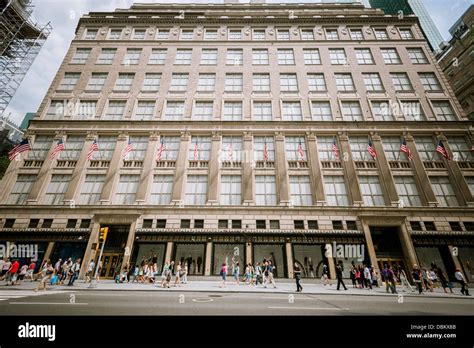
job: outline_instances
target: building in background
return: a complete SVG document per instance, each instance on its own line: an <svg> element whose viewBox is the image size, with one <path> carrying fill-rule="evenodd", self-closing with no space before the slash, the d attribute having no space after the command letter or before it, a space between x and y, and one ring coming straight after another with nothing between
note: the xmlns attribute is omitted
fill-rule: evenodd
<svg viewBox="0 0 474 348"><path fill-rule="evenodd" d="M471 5L455 24L449 29L452 36L451 40L444 46L442 51L437 56L438 61L440 66L452 87L456 96L464 110L470 119L474 121L474 32L473 28L474 24L474 5Z"/></svg>
<svg viewBox="0 0 474 348"><path fill-rule="evenodd" d="M43 26L33 22L31 15L33 8L31 4L31 0L0 0L0 35L1 39L0 46L0 115L2 115L10 102L14 94L20 85L23 79L50 33L52 29L50 23Z"/></svg>
<svg viewBox="0 0 474 348"><path fill-rule="evenodd" d="M24 131L26 131L29 125L29 123L36 115L36 113L29 112L31 113L26 113L20 125L20 129Z"/></svg>
<svg viewBox="0 0 474 348"><path fill-rule="evenodd" d="M83 273L91 258L97 258L100 228L109 227L101 277L112 277L118 265L155 257L160 270L166 259L187 262L190 275L218 275L222 263L274 260L277 277L292 277L294 261L302 267L304 277L319 278L325 261L334 277L335 261L342 260L347 270L352 262L406 268L408 275L413 264L438 265L452 278L455 267L461 267L471 280L474 261L474 171L472 127L427 44L415 16L406 16L401 20L360 4L138 4L109 13L89 13L80 19L71 45L27 133L33 149L12 163L0 186L0 240L37 242L44 258L82 257ZM327 244L344 246L346 253L333 258L325 252ZM358 246L365 246L364 255L350 254ZM66 149L52 157L62 139Z"/></svg>
<svg viewBox="0 0 474 348"><path fill-rule="evenodd" d="M374 8L381 8L386 14L397 15L402 11L403 15L416 15L419 19L422 31L428 40L430 46L433 51L438 51L440 45L443 41L443 38L438 29L424 5L422 0L369 0L370 6Z"/></svg>
<svg viewBox="0 0 474 348"><path fill-rule="evenodd" d="M12 144L19 142L23 138L24 130L17 124L10 120L8 116L4 115L5 116L0 116L0 131L6 131L5 135L5 139L8 139L8 142Z"/></svg>

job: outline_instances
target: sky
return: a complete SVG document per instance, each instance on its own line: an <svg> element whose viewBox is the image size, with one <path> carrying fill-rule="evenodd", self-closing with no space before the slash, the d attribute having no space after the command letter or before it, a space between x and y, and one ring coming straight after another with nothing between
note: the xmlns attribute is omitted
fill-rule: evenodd
<svg viewBox="0 0 474 348"><path fill-rule="evenodd" d="M118 8L129 8L132 3L137 2L145 3L158 2L154 0L34 0L35 8L33 14L34 20L41 24L51 22L53 30L15 94L5 113L14 123L21 123L26 112L36 112L59 68L73 38L76 26L80 17L88 12L103 11L112 11ZM449 29L474 1L472 0L424 0L425 5L445 40L450 40ZM160 0L161 3L201 3L222 2L221 0ZM267 2L291 3L296 2L311 2L307 0L267 0ZM241 2L249 2L244 0Z"/></svg>

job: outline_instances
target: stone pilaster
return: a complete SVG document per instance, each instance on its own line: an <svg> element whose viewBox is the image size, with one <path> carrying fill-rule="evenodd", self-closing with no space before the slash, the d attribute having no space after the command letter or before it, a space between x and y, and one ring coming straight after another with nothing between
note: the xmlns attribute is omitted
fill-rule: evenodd
<svg viewBox="0 0 474 348"><path fill-rule="evenodd" d="M186 178L187 158L189 145L191 140L190 134L183 132L181 136L180 144L176 166L172 196L172 204L181 205L184 199L184 193Z"/></svg>
<svg viewBox="0 0 474 348"><path fill-rule="evenodd" d="M136 201L140 203L146 203L147 197L147 193L149 192L151 184L153 177L154 168L156 165L156 156L159 145L158 136L156 133L152 133L149 138L149 141L143 164L139 185L136 198Z"/></svg>
<svg viewBox="0 0 474 348"><path fill-rule="evenodd" d="M349 190L350 199L352 200L353 205L359 206L363 204L363 200L358 180L357 171L352 156L350 149L349 139L346 132L342 134L339 134L339 142L341 147L341 151L340 155L343 161L343 167L345 174L347 182L347 186Z"/></svg>
<svg viewBox="0 0 474 348"><path fill-rule="evenodd" d="M253 154L253 137L251 133L245 132L243 138L243 149L242 164L243 170L242 181L243 185L242 189L243 193L243 205L254 205L254 191L253 193L254 186L253 163L254 163Z"/></svg>
<svg viewBox="0 0 474 348"><path fill-rule="evenodd" d="M309 133L306 138L307 144L309 163L311 176L311 180L313 189L313 201L316 202L316 205L321 205L325 203L325 195L324 190L323 177L317 147L316 137L314 133Z"/></svg>
<svg viewBox="0 0 474 348"><path fill-rule="evenodd" d="M211 151L209 163L209 168L208 191L208 204L215 205L219 204L219 189L218 191L220 180L220 170L221 156L220 158L221 142L222 138L221 134L216 132L212 134Z"/></svg>
<svg viewBox="0 0 474 348"><path fill-rule="evenodd" d="M287 173L288 169L285 152L285 138L283 133L275 133L275 162L276 168L275 172L276 176L276 180L277 192L279 192L279 201L280 205L290 205L290 199L288 177Z"/></svg>
<svg viewBox="0 0 474 348"><path fill-rule="evenodd" d="M119 179L119 169L121 165L122 159L122 155L127 142L127 135L122 133L118 136L114 152L111 159L104 183L103 189L100 198L100 203L111 203L112 193ZM100 142L98 145L100 150Z"/></svg>
<svg viewBox="0 0 474 348"><path fill-rule="evenodd" d="M371 137L373 144L375 150L377 154L377 161L379 174L381 183L384 190L386 203L388 203L392 206L398 206L399 202L399 198L398 194L396 190L396 186L391 172L389 164L384 152L382 143L381 138L378 134L373 134Z"/></svg>

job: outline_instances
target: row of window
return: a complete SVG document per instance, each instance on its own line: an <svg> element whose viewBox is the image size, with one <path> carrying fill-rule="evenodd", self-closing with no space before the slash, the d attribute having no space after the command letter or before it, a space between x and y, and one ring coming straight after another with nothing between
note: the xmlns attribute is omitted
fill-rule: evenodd
<svg viewBox="0 0 474 348"><path fill-rule="evenodd" d="M210 161L212 140L211 136L193 135L188 150L188 160ZM243 136L222 136L221 145L221 161L228 161L231 153L232 161L241 161L243 156ZM253 144L254 160L263 161L265 155L268 161L275 161L275 142L273 136L253 136ZM285 136L285 151L286 159L290 161L307 159L307 145L305 136ZM454 159L458 161L474 161L472 149L464 137L456 136L449 136L447 143ZM437 143L432 136L415 136L415 143L417 151L423 161L432 161L438 159L438 154L434 151ZM28 159L44 160L51 148L53 141L51 136L37 135L31 149L28 153ZM77 160L84 146L84 136L68 135L64 142L65 150L58 156L70 160ZM367 161L372 159L367 151L368 138L363 136L350 136L349 141L352 158L356 161ZM100 135L97 139L99 151L94 152L92 159L111 160L117 140L116 136L106 136ZM337 144L337 138L332 136L317 136L317 147L319 159L323 161L332 161L336 160L333 148L334 142L340 148ZM397 136L382 136L382 144L387 160L394 161L405 160L405 157L400 158L400 152L401 138ZM161 136L160 140L164 148L161 160L177 161L180 144L180 136ZM148 136L136 136L131 135L128 140L134 148L129 157L134 160L143 160L148 147Z"/></svg>
<svg viewBox="0 0 474 348"><path fill-rule="evenodd" d="M417 221L410 221L411 230L414 231L435 231L437 230L436 225L434 221L425 221L421 222ZM449 223L451 231L454 231L459 232L463 231L462 225L464 225L464 229L467 231L474 231L474 222L472 221L463 221L462 224L458 221L451 221L447 222ZM422 223L424 227L424 229L423 230Z"/></svg>
<svg viewBox="0 0 474 348"><path fill-rule="evenodd" d="M78 219L68 219L67 221L66 228L69 229L81 228L82 229L88 229L91 223L91 219L81 219L78 225ZM40 218L34 218L29 220L28 228L51 228L53 223L53 219L42 219L41 224L40 223ZM13 228L15 223L16 219L7 218L4 223L3 228Z"/></svg>
<svg viewBox="0 0 474 348"><path fill-rule="evenodd" d="M400 65L405 63L402 60L396 47L383 47L379 49L380 55L386 65ZM349 65L349 60L345 48L328 48L328 57L323 57L333 65ZM226 48L225 65L242 66L244 59L244 49L240 48ZM251 59L252 65L270 65L270 58L275 55L269 52L269 49L263 48L253 48ZM323 58L318 48L302 48L302 55L305 65L319 65L323 64ZM295 65L295 53L293 48L277 48L276 53L277 65ZM354 48L355 59L359 65L375 65L375 60L371 48ZM177 48L174 58L174 65L191 65L193 57L193 48ZM429 64L429 61L424 51L421 47L407 47L406 49L409 57L412 64ZM217 48L204 48L201 50L200 65L217 65L219 57ZM164 48L153 48L148 59L148 65L161 65L165 64L167 57L168 49ZM104 65L112 65L117 54L117 48L102 48L95 64ZM135 65L139 64L142 54L142 48L128 48L125 53L122 64L127 65ZM76 49L70 64L86 64L92 51L92 48L80 47Z"/></svg>
<svg viewBox="0 0 474 348"><path fill-rule="evenodd" d="M306 104L298 100L284 100L280 105L281 121L334 121L338 120L347 121L359 121L370 120L364 114L359 100L346 99L340 100L337 105L340 109L341 118L337 118L330 100L311 100L309 106L309 118L303 114L303 108ZM405 100L399 100L396 104L386 99L370 99L369 104L374 121L426 121L427 118L420 101L411 99ZM221 107L212 100L195 100L192 108L191 121L213 121L220 114L220 121L244 121L244 103L240 100L224 100ZM160 114L155 100L139 100L136 105L131 116L130 120L146 120L181 121L185 120L185 100L166 100L161 117L155 116ZM66 101L58 100L52 100L44 118L52 120L62 119L65 115L80 120L90 120L96 118L97 100L83 100L77 103L77 108L68 109ZM269 100L252 100L250 120L257 121L275 121L273 101ZM449 100L429 100L429 104L437 121L457 121L457 116ZM125 115L128 100L109 100L100 120L128 120Z"/></svg>
<svg viewBox="0 0 474 348"><path fill-rule="evenodd" d="M327 206L350 206L350 201L346 183L343 175L322 175ZM378 175L359 175L358 180L364 206L384 206L389 204L385 198L380 179ZM314 206L311 180L309 175L289 175L289 192L292 206ZM279 201L275 175L255 175L255 188L254 201L257 206L277 206ZM242 175L221 175L219 186L219 205L237 206L242 204ZM208 175L194 175L187 175L184 200L184 205L203 205L207 204L208 184ZM174 183L174 175L154 175L147 203L153 205L170 205ZM121 174L119 178L118 184L112 200L112 204L134 204L140 181L140 174ZM414 176L407 176L395 175L394 179L397 192L403 206L422 206L422 201ZM87 174L83 183L77 204L82 205L91 205L98 204L105 180L106 174ZM431 186L440 206L447 207L454 207L460 205L449 177L445 176L430 176ZM68 174L53 174L41 203L49 205L62 204L72 176ZM8 200L8 204L24 204L37 176L30 174L19 174ZM467 182L474 194L474 177L466 177Z"/></svg>
<svg viewBox="0 0 474 348"><path fill-rule="evenodd" d="M247 29L237 28L231 28L218 30L217 28L208 28L197 31L193 28L183 28L171 31L169 28L158 28L147 32L147 28L134 28L132 34L124 33L124 28L110 28L107 33L106 39L111 40L129 39L136 40L144 40L148 39L163 40L177 39L182 40L195 40L201 38L208 41L221 40L244 40L261 41L274 39L283 41L296 40L311 40L320 39L323 33L314 28L305 27L297 29L283 28L277 28L273 38L273 29L268 30L264 28L256 28L251 31ZM395 39L410 40L414 39L413 34L410 28L402 27L397 28L398 34L391 34L384 28L367 28L365 29L352 27L347 29L337 28L323 28L325 40L332 40L349 39L357 41L364 40L384 40ZM88 40L93 40L98 38L99 28L87 28L83 35L83 39Z"/></svg>

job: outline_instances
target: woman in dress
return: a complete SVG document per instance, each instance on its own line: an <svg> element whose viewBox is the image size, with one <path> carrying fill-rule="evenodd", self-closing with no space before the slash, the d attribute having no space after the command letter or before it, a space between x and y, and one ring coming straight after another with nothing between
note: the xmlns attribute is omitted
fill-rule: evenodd
<svg viewBox="0 0 474 348"><path fill-rule="evenodd" d="M175 278L174 287L179 286L180 280L181 267L181 262L177 262L175 273Z"/></svg>
<svg viewBox="0 0 474 348"><path fill-rule="evenodd" d="M225 263L223 263L220 272L220 274L222 278L222 283L220 287L226 287L226 283L227 269L227 264Z"/></svg>

